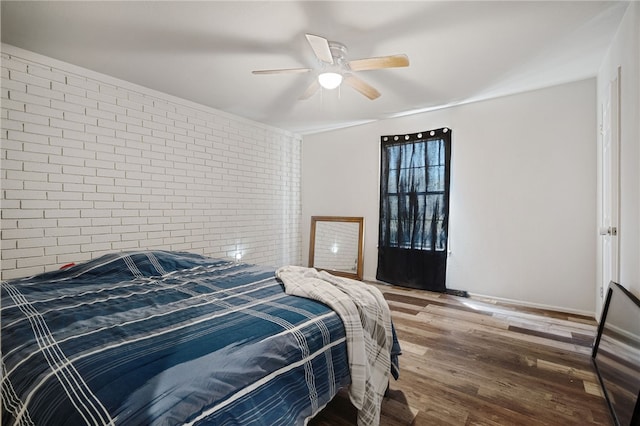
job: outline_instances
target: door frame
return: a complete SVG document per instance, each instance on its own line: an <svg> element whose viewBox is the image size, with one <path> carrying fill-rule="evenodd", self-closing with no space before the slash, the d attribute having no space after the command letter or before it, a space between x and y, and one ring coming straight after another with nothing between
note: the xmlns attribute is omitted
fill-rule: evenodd
<svg viewBox="0 0 640 426"><path fill-rule="evenodd" d="M601 187L599 236L601 273L597 280L596 309L596 318L600 317L604 303L604 299L611 281L618 281L620 268L619 250L620 230L620 142L621 116L620 112L621 100L621 67L617 67L617 75L608 84L602 108L602 121L600 125L600 135L601 139L600 148L600 168L601 172L600 181Z"/></svg>

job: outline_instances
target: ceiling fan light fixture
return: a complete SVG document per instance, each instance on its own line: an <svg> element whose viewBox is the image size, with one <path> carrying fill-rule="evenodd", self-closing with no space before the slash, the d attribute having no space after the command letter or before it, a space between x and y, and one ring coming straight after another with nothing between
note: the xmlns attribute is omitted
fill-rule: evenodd
<svg viewBox="0 0 640 426"><path fill-rule="evenodd" d="M311 34L305 34L306 38L318 61L318 66L311 68L300 68L253 70L252 74L287 74L309 72L319 70L318 78L313 80L299 99L301 100L308 99L321 89L333 90L341 86L343 82L371 100L377 99L381 93L352 72L357 71L362 71L409 66L409 60L406 54L399 54L387 56L365 58L352 61L347 60L347 49L345 45L334 41L330 41L323 37Z"/></svg>
<svg viewBox="0 0 640 426"><path fill-rule="evenodd" d="M318 75L318 81L320 85L324 88L328 90L332 90L338 87L342 82L343 78L341 74L333 72L326 72Z"/></svg>

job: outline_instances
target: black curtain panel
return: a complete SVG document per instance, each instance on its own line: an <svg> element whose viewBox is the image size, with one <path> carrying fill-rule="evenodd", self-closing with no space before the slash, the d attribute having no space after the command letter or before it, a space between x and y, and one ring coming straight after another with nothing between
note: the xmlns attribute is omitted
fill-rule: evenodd
<svg viewBox="0 0 640 426"><path fill-rule="evenodd" d="M379 234L377 279L397 285L434 291L445 292L449 201L451 145L451 131L448 127L414 134L381 136L381 170Z"/></svg>

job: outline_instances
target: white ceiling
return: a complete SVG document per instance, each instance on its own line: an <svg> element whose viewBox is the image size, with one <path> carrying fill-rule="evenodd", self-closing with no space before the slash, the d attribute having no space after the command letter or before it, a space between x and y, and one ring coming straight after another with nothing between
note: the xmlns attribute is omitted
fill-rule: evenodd
<svg viewBox="0 0 640 426"><path fill-rule="evenodd" d="M6 43L250 119L303 134L534 89L595 76L628 3L613 1L467 1L180 1L110 2L2 1L2 43ZM373 102L347 86L335 91L323 91L304 101L297 100L314 78L313 74L273 75L252 75L251 70L320 66L303 34L312 33L347 45L349 59L407 53L411 67L359 72L359 76L383 93Z"/></svg>

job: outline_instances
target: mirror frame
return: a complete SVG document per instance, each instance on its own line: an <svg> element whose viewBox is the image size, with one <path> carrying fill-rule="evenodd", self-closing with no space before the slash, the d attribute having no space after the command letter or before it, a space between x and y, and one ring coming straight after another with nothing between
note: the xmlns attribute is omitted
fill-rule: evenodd
<svg viewBox="0 0 640 426"><path fill-rule="evenodd" d="M319 268L315 269L324 270L334 275L360 280L363 280L363 248L364 240L363 236L364 232L364 217L332 216L311 216L310 236L309 259L309 267L315 268L314 263L315 247L316 226L318 222L334 222L357 223L359 227L358 232L358 244L357 267L355 274L349 272Z"/></svg>
<svg viewBox="0 0 640 426"><path fill-rule="evenodd" d="M602 337L608 327L607 320L610 315L611 306L615 299L616 307L621 303L625 303L631 306L636 316L640 314L640 300L620 284L611 280L609 287L597 333L592 350L592 361L604 395L606 399L613 421L616 426L630 426L640 424L640 389L637 387L630 391L638 393L632 395L627 407L628 411L621 414L619 411L620 400L616 401L613 393L614 387L609 387L613 383L612 376L612 368L600 363L598 356ZM640 366L640 359L636 360L635 364L622 358L613 359L628 369L637 370ZM624 338L624 330L614 326L610 328L614 334L621 332ZM625 420L629 418L629 423L622 423L620 418L623 414ZM632 385L637 386L639 382L637 379ZM616 354L610 353L608 355L615 357Z"/></svg>

